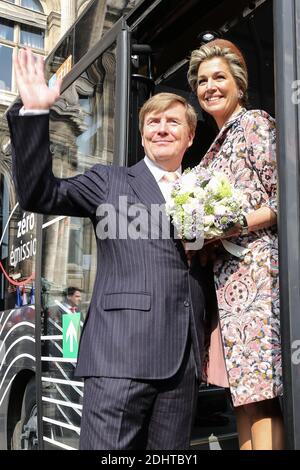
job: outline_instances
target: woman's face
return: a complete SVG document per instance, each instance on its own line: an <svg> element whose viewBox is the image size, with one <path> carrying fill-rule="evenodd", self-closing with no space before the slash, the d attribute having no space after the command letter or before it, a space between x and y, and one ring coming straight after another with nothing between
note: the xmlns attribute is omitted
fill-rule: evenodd
<svg viewBox="0 0 300 470"><path fill-rule="evenodd" d="M233 114L241 109L239 102L239 89L226 62L223 58L215 57L216 58L209 59L201 63L198 70L198 77L197 94L199 102L203 110L213 116L219 128L221 128L230 117Z"/></svg>

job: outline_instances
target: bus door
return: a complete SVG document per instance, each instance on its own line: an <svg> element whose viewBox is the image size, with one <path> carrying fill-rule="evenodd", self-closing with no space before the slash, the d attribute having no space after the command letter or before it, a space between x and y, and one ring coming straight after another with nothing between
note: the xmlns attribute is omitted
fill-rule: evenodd
<svg viewBox="0 0 300 470"><path fill-rule="evenodd" d="M188 61L191 51L207 41L217 37L222 37L238 44L245 55L249 73L249 94L251 108L259 108L264 109L274 116L275 112L274 92L273 23L273 4L272 0L250 2L246 1L237 2L233 0L205 2L184 1L170 2L166 1L156 2L156 8L150 6L147 14L138 18L134 10L127 19L131 32L131 113L129 149L129 165L143 158L144 152L137 134L138 124L138 109L151 94L165 91L177 93L185 97L196 108L198 115L198 123L193 146L187 152L183 161L183 168L192 167L199 163L218 132L213 122L201 111L196 98L189 88L187 80ZM215 448L230 449L238 448L236 428L231 403L226 391L220 388L202 383L199 389L198 407L195 419L191 447L195 449ZM210 310L216 308L216 296L210 293L214 290L212 271L208 277L207 300Z"/></svg>
<svg viewBox="0 0 300 470"><path fill-rule="evenodd" d="M299 45L300 35L299 25L300 5L299 0L274 0L274 18L276 97L276 113L278 144L279 194L279 204L280 210L279 219L280 287L280 300L282 335L282 342L284 377L284 397L283 401L287 449L300 449L300 376L299 372L300 356L300 316L299 312L300 298L300 268L299 264L300 256L300 183L299 170L300 150L299 145L300 139L299 134L300 124L299 101L300 93Z"/></svg>

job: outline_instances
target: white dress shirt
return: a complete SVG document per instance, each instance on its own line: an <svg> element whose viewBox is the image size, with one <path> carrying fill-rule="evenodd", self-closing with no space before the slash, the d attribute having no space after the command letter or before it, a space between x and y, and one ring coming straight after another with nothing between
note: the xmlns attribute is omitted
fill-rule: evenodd
<svg viewBox="0 0 300 470"><path fill-rule="evenodd" d="M157 165L152 161L149 157L145 156L144 161L154 177L163 195L166 202L167 202L170 197L170 195L172 188L172 183L162 180L165 174L169 173L168 172ZM182 167L180 166L176 171L171 173L175 173L178 175L178 179L181 176L182 172Z"/></svg>
<svg viewBox="0 0 300 470"><path fill-rule="evenodd" d="M49 110L47 109L43 110L41 109L37 110L33 109L25 109L23 105L21 109L20 107L19 114L21 116L31 116L38 115L49 114Z"/></svg>

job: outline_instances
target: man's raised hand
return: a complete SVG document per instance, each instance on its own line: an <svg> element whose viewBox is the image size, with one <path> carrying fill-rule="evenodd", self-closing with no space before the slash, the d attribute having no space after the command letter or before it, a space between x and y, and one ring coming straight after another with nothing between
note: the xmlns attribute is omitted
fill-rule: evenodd
<svg viewBox="0 0 300 470"><path fill-rule="evenodd" d="M16 80L19 93L25 109L48 110L55 102L59 98L62 81L61 79L57 79L53 87L50 89L47 85L44 72L44 59L41 55L34 56L30 49L21 49L19 53L15 52L13 59Z"/></svg>

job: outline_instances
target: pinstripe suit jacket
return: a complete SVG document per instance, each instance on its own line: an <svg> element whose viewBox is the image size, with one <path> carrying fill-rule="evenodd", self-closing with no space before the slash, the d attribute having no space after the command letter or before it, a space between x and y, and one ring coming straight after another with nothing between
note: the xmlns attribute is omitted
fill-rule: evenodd
<svg viewBox="0 0 300 470"><path fill-rule="evenodd" d="M197 261L189 269L181 242L173 239L123 239L119 236L115 239L97 240L97 273L88 315L82 332L76 376L100 376L145 379L161 379L173 376L181 365L186 346L191 336L197 365L200 370L203 331L202 322L204 311L204 302L201 284L202 273ZM18 117L19 109L16 105L7 115L12 138L13 174L20 205L24 210L48 214L89 217L96 229L98 223L97 208L102 204L112 204L119 216L119 195L127 197L128 205L141 203L149 209L151 204L161 204L165 202L156 181L143 161L130 168L96 165L84 174L66 179L57 179L52 172L52 163L49 147L49 116ZM128 217L125 224L129 224L132 220Z"/></svg>

